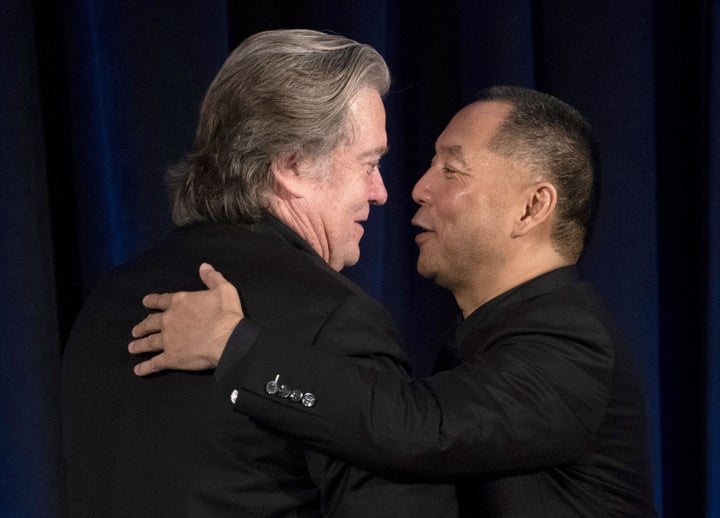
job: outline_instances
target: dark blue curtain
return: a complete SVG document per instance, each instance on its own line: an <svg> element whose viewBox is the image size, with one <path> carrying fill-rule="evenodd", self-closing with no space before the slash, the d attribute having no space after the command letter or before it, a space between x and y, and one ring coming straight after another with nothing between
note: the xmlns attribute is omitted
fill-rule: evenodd
<svg viewBox="0 0 720 518"><path fill-rule="evenodd" d="M557 95L580 109L596 128L603 162L600 211L581 268L605 295L636 353L647 389L657 505L665 516L720 516L720 238L720 2L711 0L610 2L503 0L402 1L209 1L67 0L63 2L5 1L0 26L0 164L4 180L0 195L0 295L2 301L0 345L4 360L0 380L0 515L60 516L63 503L61 437L58 407L59 365L63 344L82 301L101 274L150 246L171 228L163 179L165 168L182 157L190 146L202 94L231 48L261 29L302 27L331 30L373 45L386 57L395 78L387 102L390 152L382 167L391 200L372 215L360 263L347 273L392 310L405 333L407 346L419 374L428 374L444 331L455 311L451 297L414 273L415 252L409 220L414 210L409 191L432 157L433 141L453 114L482 88L494 84L523 84Z"/></svg>

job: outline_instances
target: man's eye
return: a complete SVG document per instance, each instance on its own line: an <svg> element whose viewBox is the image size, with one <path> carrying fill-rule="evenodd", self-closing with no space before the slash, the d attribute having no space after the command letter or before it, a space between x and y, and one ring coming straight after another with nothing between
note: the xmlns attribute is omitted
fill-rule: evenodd
<svg viewBox="0 0 720 518"><path fill-rule="evenodd" d="M376 169L379 173L380 167L380 163L378 162L374 162L369 164L368 165L368 174L372 174Z"/></svg>

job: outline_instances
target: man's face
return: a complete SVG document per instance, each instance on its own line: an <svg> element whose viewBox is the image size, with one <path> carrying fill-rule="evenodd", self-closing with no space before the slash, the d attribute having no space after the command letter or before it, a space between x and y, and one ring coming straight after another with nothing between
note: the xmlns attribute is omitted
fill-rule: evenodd
<svg viewBox="0 0 720 518"><path fill-rule="evenodd" d="M415 238L419 247L418 270L420 274L455 292L470 289L479 277L478 272L491 275L502 270L508 256L514 219L523 208L521 193L530 181L528 174L518 169L513 162L488 150L489 141L510 110L509 104L494 102L478 102L464 108L451 121L436 141L436 151L430 167L413 189L413 198L420 206L412 222L423 230Z"/></svg>
<svg viewBox="0 0 720 518"><path fill-rule="evenodd" d="M351 142L341 144L331 155L327 177L317 181L315 187L307 200L314 215L314 234L318 237L321 256L336 270L355 264L360 258L359 242L364 232L362 224L367 220L371 204L382 205L387 201L387 193L379 169L379 160L387 149L387 139L385 127L385 110L380 96L376 90L366 89L357 94L350 107Z"/></svg>

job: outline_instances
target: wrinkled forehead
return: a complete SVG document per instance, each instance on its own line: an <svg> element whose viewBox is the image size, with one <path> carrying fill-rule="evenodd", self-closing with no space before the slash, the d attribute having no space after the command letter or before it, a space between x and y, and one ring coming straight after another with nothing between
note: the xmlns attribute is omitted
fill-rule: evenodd
<svg viewBox="0 0 720 518"><path fill-rule="evenodd" d="M371 89L363 89L354 97L348 106L348 111L346 127L346 138L343 144L355 148L355 154L377 154L378 150L384 150L387 146L386 121L386 114L384 104L378 91Z"/></svg>

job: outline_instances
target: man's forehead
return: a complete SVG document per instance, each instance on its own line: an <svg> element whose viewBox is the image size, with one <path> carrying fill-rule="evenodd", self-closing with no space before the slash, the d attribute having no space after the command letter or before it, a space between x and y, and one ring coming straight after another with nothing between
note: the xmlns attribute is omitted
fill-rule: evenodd
<svg viewBox="0 0 720 518"><path fill-rule="evenodd" d="M458 144L446 144L448 145L438 144L436 151L439 154L448 156L455 159L463 166L467 166L466 153L462 146Z"/></svg>
<svg viewBox="0 0 720 518"><path fill-rule="evenodd" d="M367 159L374 159L379 158L383 156L389 152L389 146L384 146L380 147L374 148L364 150L357 154L358 159L362 160Z"/></svg>
<svg viewBox="0 0 720 518"><path fill-rule="evenodd" d="M511 109L511 105L493 101L479 101L465 107L456 114L438 138L436 145L436 151L466 162L469 155L486 145L491 140Z"/></svg>

